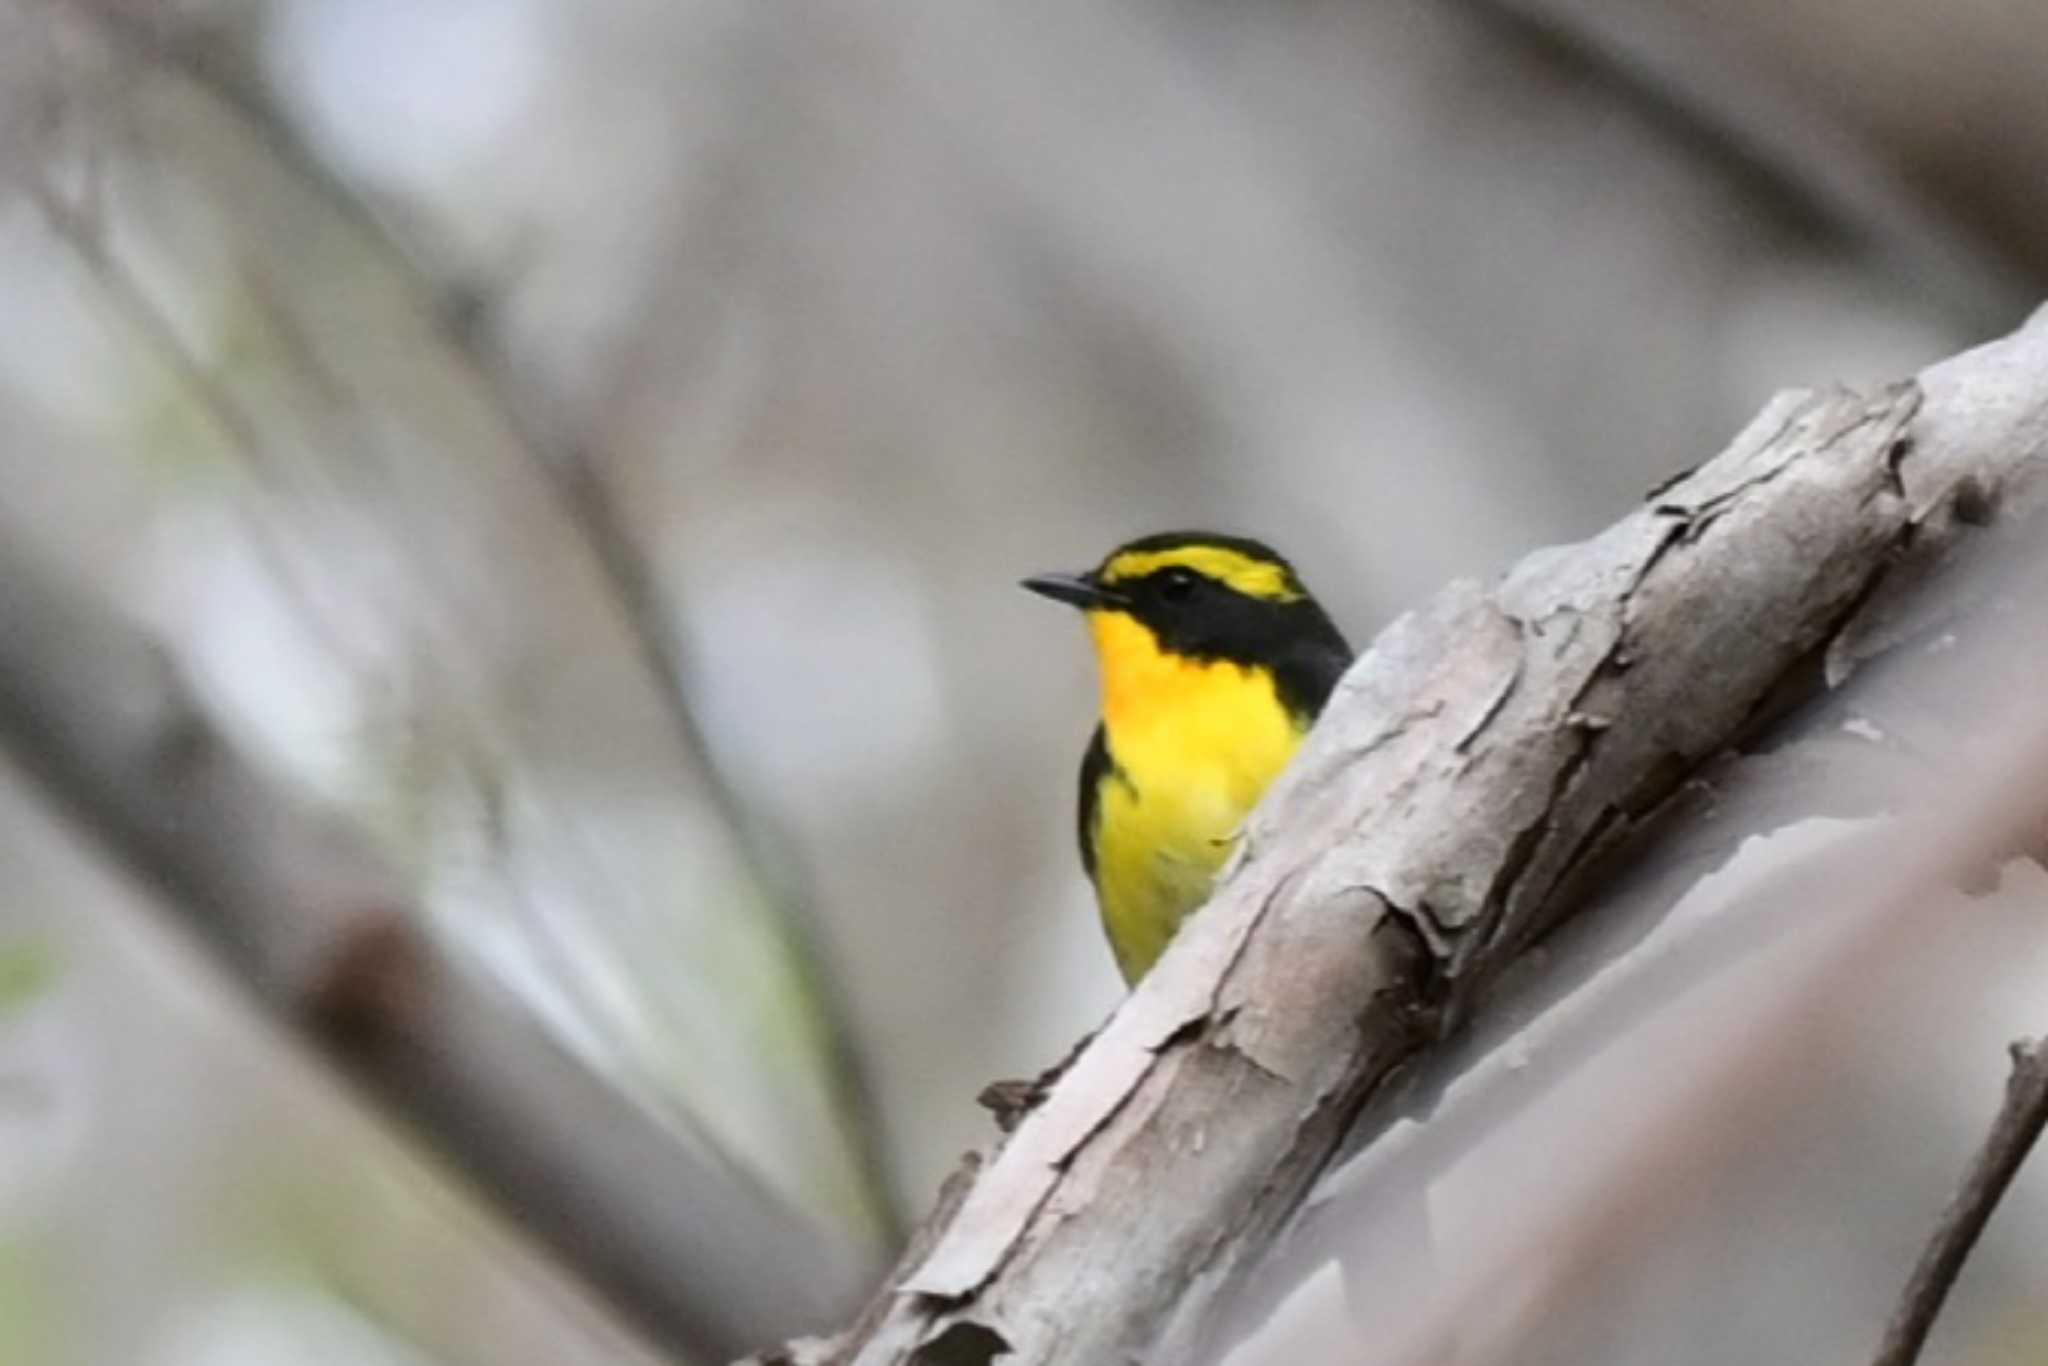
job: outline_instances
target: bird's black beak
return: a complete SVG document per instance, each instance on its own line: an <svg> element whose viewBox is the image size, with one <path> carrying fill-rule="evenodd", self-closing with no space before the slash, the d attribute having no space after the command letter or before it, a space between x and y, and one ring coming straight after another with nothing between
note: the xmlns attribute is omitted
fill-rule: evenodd
<svg viewBox="0 0 2048 1366"><path fill-rule="evenodd" d="M1090 575L1047 574L1034 576L1021 581L1021 586L1034 593L1084 609L1112 609L1129 606L1129 598L1103 586Z"/></svg>

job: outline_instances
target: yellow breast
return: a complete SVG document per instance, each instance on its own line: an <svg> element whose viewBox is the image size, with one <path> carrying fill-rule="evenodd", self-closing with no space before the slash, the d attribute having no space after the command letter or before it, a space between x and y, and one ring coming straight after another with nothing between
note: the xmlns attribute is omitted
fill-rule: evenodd
<svg viewBox="0 0 2048 1366"><path fill-rule="evenodd" d="M1107 933L1125 980L1133 982L1154 963L1182 919L1205 899L1250 810L1297 750L1305 729L1281 704L1269 672L1222 661L1197 661L1163 652L1148 629L1122 613L1095 611L1089 617L1103 674L1103 718L1112 769L1099 794L1095 820L1096 888Z"/></svg>

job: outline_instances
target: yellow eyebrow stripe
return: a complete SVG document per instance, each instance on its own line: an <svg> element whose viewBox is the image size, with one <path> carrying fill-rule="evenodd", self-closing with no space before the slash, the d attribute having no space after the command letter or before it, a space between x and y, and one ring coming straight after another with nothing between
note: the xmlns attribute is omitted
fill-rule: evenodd
<svg viewBox="0 0 2048 1366"><path fill-rule="evenodd" d="M1115 555L1101 569L1099 579L1108 584L1138 579L1167 568L1184 567L1221 582L1240 593L1266 601L1287 602L1299 600L1305 595L1284 566L1222 547L1196 544L1154 551L1128 552Z"/></svg>

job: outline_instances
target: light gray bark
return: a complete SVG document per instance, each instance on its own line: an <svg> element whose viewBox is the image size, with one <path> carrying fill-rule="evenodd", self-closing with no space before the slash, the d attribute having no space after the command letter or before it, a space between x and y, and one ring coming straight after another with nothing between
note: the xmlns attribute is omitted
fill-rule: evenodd
<svg viewBox="0 0 2048 1366"><path fill-rule="evenodd" d="M1584 544L1533 553L1492 586L1458 582L1386 630L1347 675L1300 758L1250 821L1242 853L1212 901L984 1169L941 1230L844 1342L838 1359L870 1366L1199 1360L1223 1294L1262 1251L1395 1065L1454 1030L1535 933L1575 911L1575 883L1631 834L1686 775L1787 701L1837 680L1880 643L1887 609L1979 524L2017 520L2040 501L2048 424L2048 312L2018 332L1876 394L1792 393L1775 398L1725 452Z"/></svg>

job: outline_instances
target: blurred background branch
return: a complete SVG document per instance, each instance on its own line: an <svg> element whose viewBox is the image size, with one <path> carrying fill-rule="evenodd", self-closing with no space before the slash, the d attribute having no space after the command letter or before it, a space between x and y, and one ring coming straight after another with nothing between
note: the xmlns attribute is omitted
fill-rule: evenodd
<svg viewBox="0 0 2048 1366"><path fill-rule="evenodd" d="M210 945L280 1018L303 1024L401 1116L427 1134L572 1267L688 1359L720 1362L793 1323L825 1323L859 1284L860 1265L816 1223L789 1210L738 1170L675 1138L548 1037L505 990L452 958L425 933L402 880L332 817L319 815L241 762L152 646L81 599L66 597L11 551L0 557L0 730L14 756L138 877L164 890L163 905Z"/></svg>
<svg viewBox="0 0 2048 1366"><path fill-rule="evenodd" d="M1584 64L1593 78L1730 169L1789 213L1841 233L1908 288L1988 331L2010 320L2012 303L2039 274L2040 264L2021 241L2008 241L1985 220L1982 203L1922 193L1865 130L1829 120L1807 97L1726 51L1726 11L1700 11L1682 0L1648 5L1615 4L1602 0L1475 0L1476 6L1565 60Z"/></svg>
<svg viewBox="0 0 2048 1366"><path fill-rule="evenodd" d="M503 1009L506 1047L573 1062L659 1137L872 1275L898 1214L987 1132L971 1098L991 1076L1029 1075L1100 1021L1119 996L1072 853L1072 771L1093 697L1081 642L1009 585L1174 524L1249 532L1284 546L1356 642L1440 585L1600 527L1791 382L1877 383L2006 327L2048 288L2040 224L2048 30L2014 6L1562 0L1292 0L1247 11L1183 0L948 0L0 0L0 544L93 614L155 643L203 721L256 778L365 848L390 879L353 955L315 925L264 927L352 984L422 953ZM595 1316L506 1307L536 1275L464 1200L434 1194L433 1164L358 1117L308 1133L284 1098L326 1094L320 1063L225 1007L218 978L123 909L181 898L80 870L106 858L25 782L0 783L0 848L20 876L0 901L0 1359L183 1366L376 1360L531 1361L631 1355ZM1568 1287L1570 1362L1706 1361L1738 1336L1751 1359L1865 1351L1903 1269L1876 1250L1916 1245L1926 1226L1871 1191L1940 1192L1978 1126L1975 1060L2039 1016L2000 1014L2030 960L2017 950L1979 960L1924 1049L1864 1045L1789 1107L1856 1159L1853 1187L1794 1143L1780 1167L1722 1194L1782 1255L1754 1254L1731 1218ZM1468 1179L1552 1118L1589 1040L1627 1026L1629 1005L1557 1046L1421 1145L1394 1229L1453 1245ZM2007 1320L2030 1361L2016 1251L2045 1208L2024 1173L1940 1331ZM1783 806L1866 792L1863 752L1845 730ZM1947 752L1952 684L1884 723L1922 752ZM1672 974L1746 980L1736 928ZM1342 1245L1354 1206L1330 1201L1316 1237ZM1761 1308L1687 1332L1696 1304ZM1815 1231L1845 1217L1870 1234L1819 1248ZM1526 1189L1489 1207L1541 1218ZM1602 1293L1657 1306L1602 1316Z"/></svg>
<svg viewBox="0 0 2048 1366"><path fill-rule="evenodd" d="M391 223L365 211L356 193L334 175L279 112L235 33L117 0L73 0L94 16L136 61L168 65L242 117L279 159L321 195L337 216L357 223L366 234L389 239L393 268L409 274L426 312L440 321L440 339L487 383L521 444L555 492L567 522L584 541L620 603L644 668L661 689L675 728L724 821L734 828L753 878L762 886L764 911L784 922L787 953L801 977L801 991L820 1008L831 1066L824 1072L867 1184L867 1213L888 1245L902 1239L903 1202L887 1159L886 1130L835 974L825 961L821 929L805 905L784 843L765 839L761 821L734 792L703 735L689 694L687 645L677 627L678 613L644 549L644 535L623 517L602 460L578 435L557 430L535 404L519 400L517 383L465 307L459 287L435 284ZM85 250L75 215L57 214L47 189L38 196L61 229ZM115 292L149 323L145 299L125 286ZM116 268L103 251L91 249L95 267L111 274ZM197 391L218 397L218 389L187 373ZM159 323L153 327L173 357L180 353ZM222 426L247 440L231 413Z"/></svg>

